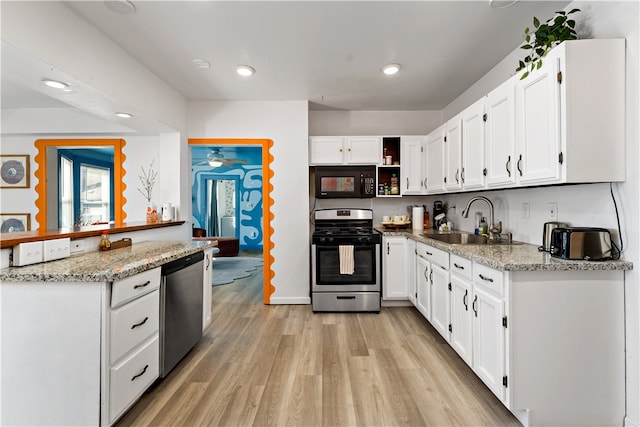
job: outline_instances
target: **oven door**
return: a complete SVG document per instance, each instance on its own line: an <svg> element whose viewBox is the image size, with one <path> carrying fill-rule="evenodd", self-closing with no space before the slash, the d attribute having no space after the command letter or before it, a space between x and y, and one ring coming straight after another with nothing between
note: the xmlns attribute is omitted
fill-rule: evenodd
<svg viewBox="0 0 640 427"><path fill-rule="evenodd" d="M340 268L339 245L312 244L312 292L380 292L380 244L374 244L354 245L354 274L340 274Z"/></svg>

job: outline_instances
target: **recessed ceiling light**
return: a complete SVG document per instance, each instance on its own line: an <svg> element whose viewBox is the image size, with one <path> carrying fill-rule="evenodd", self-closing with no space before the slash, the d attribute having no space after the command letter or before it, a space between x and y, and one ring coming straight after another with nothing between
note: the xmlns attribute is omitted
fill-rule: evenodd
<svg viewBox="0 0 640 427"><path fill-rule="evenodd" d="M64 90L68 90L70 86L66 83L59 81L48 79L43 79L42 81L46 86L57 89Z"/></svg>
<svg viewBox="0 0 640 427"><path fill-rule="evenodd" d="M519 0L489 0L490 6L497 9L506 8L514 4Z"/></svg>
<svg viewBox="0 0 640 427"><path fill-rule="evenodd" d="M114 114L118 117L123 118L132 118L133 116L132 114L124 112L117 112Z"/></svg>
<svg viewBox="0 0 640 427"><path fill-rule="evenodd" d="M112 11L119 14L129 14L133 13L137 10L134 5L131 1L123 0L110 0L108 1L104 1L105 6Z"/></svg>
<svg viewBox="0 0 640 427"><path fill-rule="evenodd" d="M192 62L196 68L198 68L205 69L210 67L210 63L208 61L201 59L194 59Z"/></svg>
<svg viewBox="0 0 640 427"><path fill-rule="evenodd" d="M254 74L256 70L252 67L247 65L238 65L236 68L237 73L242 76L250 76Z"/></svg>
<svg viewBox="0 0 640 427"><path fill-rule="evenodd" d="M382 67L381 71L385 74L388 75L392 75L397 73L401 69L401 65L396 63L392 63L386 65Z"/></svg>

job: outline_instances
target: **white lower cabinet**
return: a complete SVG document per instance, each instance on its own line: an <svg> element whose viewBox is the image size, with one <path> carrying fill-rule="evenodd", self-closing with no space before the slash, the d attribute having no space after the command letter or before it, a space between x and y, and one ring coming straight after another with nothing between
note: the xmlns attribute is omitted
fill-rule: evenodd
<svg viewBox="0 0 640 427"><path fill-rule="evenodd" d="M416 243L416 285L418 289L417 306L420 312L429 320L432 325L448 342L449 340L450 306L449 275L449 253L420 242Z"/></svg>
<svg viewBox="0 0 640 427"><path fill-rule="evenodd" d="M3 282L0 304L0 321L3 326L0 342L2 348L0 386L2 393L0 425L110 425L115 423L159 376L159 331L161 266L112 282Z"/></svg>
<svg viewBox="0 0 640 427"><path fill-rule="evenodd" d="M417 295L415 307L449 342L452 347L483 382L518 419L524 426L582 426L621 425L625 412L624 271L500 271L457 255L448 253L419 242L416 246L415 282ZM440 266L444 259L450 259L449 272ZM448 276L452 285L449 292L446 286Z"/></svg>
<svg viewBox="0 0 640 427"><path fill-rule="evenodd" d="M473 300L472 304L473 316L473 368L475 372L485 384L503 403L506 397L507 375L505 361L505 342L506 338L505 329L506 325L505 306L503 291L503 277L504 273L479 264L474 263Z"/></svg>
<svg viewBox="0 0 640 427"><path fill-rule="evenodd" d="M471 280L471 261L455 255L451 255L450 274L451 272L451 312L450 343L452 347L465 362L471 367L473 363L472 354L472 330L473 312L472 308L473 294L473 290Z"/></svg>
<svg viewBox="0 0 640 427"><path fill-rule="evenodd" d="M416 291L417 293L415 306L427 320L431 321L431 265L428 260L421 256L417 255L416 258Z"/></svg>
<svg viewBox="0 0 640 427"><path fill-rule="evenodd" d="M383 236L382 264L383 277L382 286L382 296L383 300L407 300L409 297L409 280L410 278L408 266L407 238L403 236Z"/></svg>
<svg viewBox="0 0 640 427"><path fill-rule="evenodd" d="M203 331L208 327L212 319L212 301L213 261L213 249L212 248L204 250L203 286L203 319L202 323Z"/></svg>

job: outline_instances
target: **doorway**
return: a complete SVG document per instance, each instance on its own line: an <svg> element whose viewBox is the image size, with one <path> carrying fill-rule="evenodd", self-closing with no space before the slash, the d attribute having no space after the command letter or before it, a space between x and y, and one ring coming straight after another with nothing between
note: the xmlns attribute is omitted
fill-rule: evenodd
<svg viewBox="0 0 640 427"><path fill-rule="evenodd" d="M273 216L271 209L274 203L271 194L272 189L273 171L271 167L273 156L268 152L273 145L273 141L269 139L189 139L188 143L193 148L199 146L256 146L261 148L261 164L259 168L259 180L255 179L257 174L249 174L249 185L257 185L258 181L260 186L260 200L256 201L252 198L254 193L249 192L245 200L244 196L239 202L251 204L251 213L260 213L260 233L254 237L262 242L264 263L263 268L263 300L264 304L270 304L270 296L274 293L275 289L271 282L275 274L271 267L274 259L272 253L274 244L271 239L273 230L272 226ZM252 215L249 220L259 220ZM236 230L244 224L236 224ZM192 165L196 163L192 157ZM218 161L214 157L212 163ZM196 191L192 196L197 197ZM196 199L192 205L196 206ZM193 184L197 182L194 177Z"/></svg>

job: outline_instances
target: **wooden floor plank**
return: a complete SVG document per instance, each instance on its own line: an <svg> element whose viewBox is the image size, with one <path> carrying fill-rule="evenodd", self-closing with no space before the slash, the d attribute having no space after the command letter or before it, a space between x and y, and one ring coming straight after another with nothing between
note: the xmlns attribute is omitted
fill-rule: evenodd
<svg viewBox="0 0 640 427"><path fill-rule="evenodd" d="M313 313L309 305L265 306L262 301L262 275L258 270L250 276L227 285L213 287L213 321L198 344L165 379L157 382L118 422L118 426L332 426L397 426L404 425L427 426L520 426L517 421L413 307L383 307L380 313Z"/></svg>

